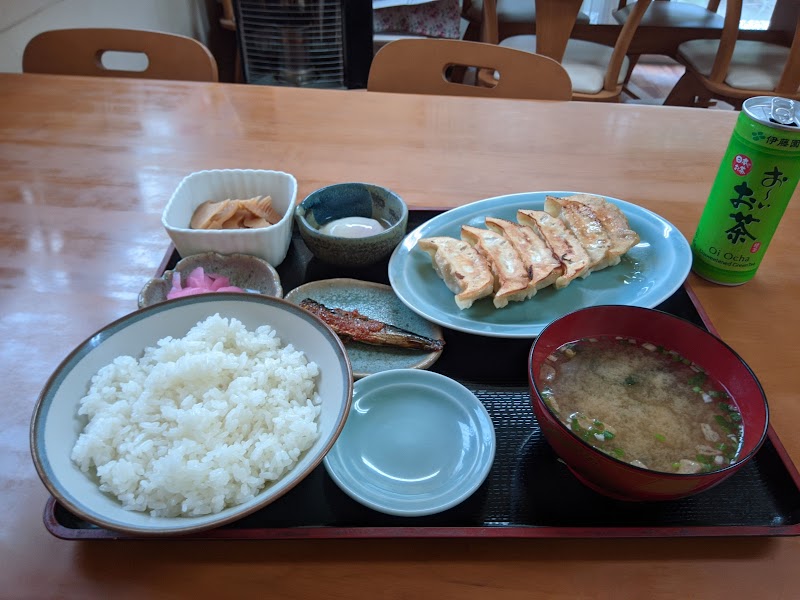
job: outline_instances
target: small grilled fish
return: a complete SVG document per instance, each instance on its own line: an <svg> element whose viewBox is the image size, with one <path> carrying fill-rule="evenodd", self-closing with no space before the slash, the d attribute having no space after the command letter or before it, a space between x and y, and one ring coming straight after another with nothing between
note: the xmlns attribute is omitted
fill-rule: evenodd
<svg viewBox="0 0 800 600"><path fill-rule="evenodd" d="M348 311L338 308L329 308L309 298L300 301L300 306L320 318L345 342L352 340L372 345L397 347L422 350L433 352L442 350L445 341L421 336L389 324L364 316L356 310Z"/></svg>

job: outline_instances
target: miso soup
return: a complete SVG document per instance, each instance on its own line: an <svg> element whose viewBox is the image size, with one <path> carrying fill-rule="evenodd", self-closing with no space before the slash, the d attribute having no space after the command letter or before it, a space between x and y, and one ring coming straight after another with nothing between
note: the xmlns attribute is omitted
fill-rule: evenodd
<svg viewBox="0 0 800 600"><path fill-rule="evenodd" d="M729 465L737 459L742 439L742 420L739 411L719 382L712 379L703 369L674 351L635 339L609 336L583 339L564 345L551 354L541 368L538 385L545 403L573 433L603 452L634 465L656 471L676 473L697 473L718 470Z"/></svg>

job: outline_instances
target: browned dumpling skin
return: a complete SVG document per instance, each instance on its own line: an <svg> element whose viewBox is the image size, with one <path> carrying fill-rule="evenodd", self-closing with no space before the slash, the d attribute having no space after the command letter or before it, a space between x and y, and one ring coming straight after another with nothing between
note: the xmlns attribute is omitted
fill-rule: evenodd
<svg viewBox="0 0 800 600"><path fill-rule="evenodd" d="M543 239L531 228L508 220L494 217L486 217L485 222L488 228L506 238L517 251L526 267L530 278L529 289L533 287L533 294L538 290L553 284L558 277L563 273L563 268Z"/></svg>
<svg viewBox="0 0 800 600"><path fill-rule="evenodd" d="M564 271L555 281L554 286L558 289L564 288L576 278L584 275L590 267L590 258L576 237L571 233L560 219L553 217L544 211L521 209L517 213L518 220L521 224L531 227L547 244L561 263Z"/></svg>
<svg viewBox="0 0 800 600"><path fill-rule="evenodd" d="M434 270L443 280L447 286L455 295L456 305L462 310L469 308L477 300L491 295L494 288L494 277L487 262L478 253L472 246L462 240L444 236L429 237L418 240L417 246L431 257Z"/></svg>
<svg viewBox="0 0 800 600"><path fill-rule="evenodd" d="M552 285L557 289L565 287L575 279L619 263L622 255L639 243L639 236L630 227L626 217L618 207L603 197L585 194L575 194L564 198L546 197L544 210L521 209L517 211L517 222L491 216L485 217L486 229L469 225L461 225L462 240L442 236L420 239L419 246L431 256L435 270L456 296L456 304L462 309L470 307L475 300L492 295L495 308L503 308L513 301L522 301L534 296L539 289Z"/></svg>
<svg viewBox="0 0 800 600"><path fill-rule="evenodd" d="M614 204L599 196L584 194L579 194L567 197L571 200L586 205L592 209L609 235L612 245L609 253L618 256L622 256L641 241L639 235L631 229L628 221L623 212Z"/></svg>
<svg viewBox="0 0 800 600"><path fill-rule="evenodd" d="M560 218L575 236L586 251L590 261L590 267L581 277L585 277L590 273L620 263L619 255L611 255L610 250L612 245L610 237L597 216L589 206L573 201L568 198L558 198L547 195L544 207L546 212L554 217Z"/></svg>
<svg viewBox="0 0 800 600"><path fill-rule="evenodd" d="M511 301L520 301L528 298L536 292L534 285L529 290L530 277L522 259L512 245L502 236L490 230L463 225L461 229L462 233L462 238L475 248L481 256L487 260L494 276L494 294L493 303L496 308L503 308Z"/></svg>

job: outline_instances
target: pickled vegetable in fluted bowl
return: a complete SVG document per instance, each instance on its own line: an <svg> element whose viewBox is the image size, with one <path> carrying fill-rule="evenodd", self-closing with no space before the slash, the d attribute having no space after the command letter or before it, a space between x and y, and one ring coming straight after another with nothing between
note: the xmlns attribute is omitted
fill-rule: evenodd
<svg viewBox="0 0 800 600"><path fill-rule="evenodd" d="M223 254L247 254L261 258L273 266L279 266L286 256L291 242L293 214L297 191L297 181L293 175L278 171L242 169L224 169L194 172L183 179L168 202L162 214L162 224L181 256L185 257L206 252L217 252Z"/></svg>

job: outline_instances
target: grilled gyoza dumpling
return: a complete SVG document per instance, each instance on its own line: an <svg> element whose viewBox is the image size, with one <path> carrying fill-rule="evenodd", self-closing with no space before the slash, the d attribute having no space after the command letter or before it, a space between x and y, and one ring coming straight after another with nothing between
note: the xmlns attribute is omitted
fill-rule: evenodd
<svg viewBox="0 0 800 600"><path fill-rule="evenodd" d="M489 264L494 276L494 294L493 303L496 308L503 308L511 301L522 301L535 294L535 286L529 286L531 281L524 263L514 247L502 236L490 230L463 225L461 229L463 239L472 245Z"/></svg>
<svg viewBox="0 0 800 600"><path fill-rule="evenodd" d="M521 209L517 211L517 218L521 224L531 227L547 244L561 263L564 271L556 280L554 286L559 289L566 287L571 281L587 272L590 267L590 259L586 252L575 236L571 233L560 219L553 217L544 211Z"/></svg>
<svg viewBox="0 0 800 600"><path fill-rule="evenodd" d="M589 206L597 216L611 239L611 246L610 253L617 256L621 256L641 241L639 235L631 229L627 219L621 210L614 204L599 196L584 194L569 196L568 199Z"/></svg>
<svg viewBox="0 0 800 600"><path fill-rule="evenodd" d="M463 310L470 307L477 300L492 294L494 287L494 277L487 262L478 253L473 247L464 241L446 236L437 236L421 239L417 242L418 247L430 255L435 272L441 277L447 286L455 295L455 301L458 307Z"/></svg>
<svg viewBox="0 0 800 600"><path fill-rule="evenodd" d="M619 255L610 255L611 239L597 216L588 205L573 201L568 198L558 198L547 195L544 206L545 211L552 216L560 218L575 236L586 251L590 259L590 267L581 277L585 277L590 273L620 263Z"/></svg>
<svg viewBox="0 0 800 600"><path fill-rule="evenodd" d="M526 267L531 281L528 287L535 291L551 285L563 272L563 268L543 239L531 228L505 219L486 216L485 222L488 228L506 238L517 251Z"/></svg>

